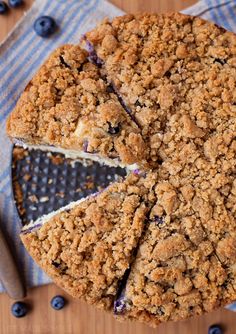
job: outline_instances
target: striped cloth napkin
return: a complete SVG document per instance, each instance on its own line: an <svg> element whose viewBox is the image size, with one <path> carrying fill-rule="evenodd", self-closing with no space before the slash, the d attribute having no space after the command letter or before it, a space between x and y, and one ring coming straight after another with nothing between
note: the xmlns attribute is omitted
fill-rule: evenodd
<svg viewBox="0 0 236 334"><path fill-rule="evenodd" d="M112 17L123 14L123 12L104 0L36 0L31 8L9 36L0 46L0 161L0 217L1 227L10 241L21 269L23 273L28 287L49 283L50 279L41 271L26 253L19 239L19 233L21 228L21 224L17 215L13 200L11 182L11 167L12 145L6 136L5 131L5 125L6 117L14 107L19 96L30 79L31 79L35 72L53 50L58 46L65 43L77 43L82 34L94 27L96 23L105 17ZM198 2L193 6L183 11L183 13L200 16L216 23L231 31L236 31L236 0L204 0ZM60 28L59 32L50 38L44 39L37 36L32 27L35 19L42 15L54 16ZM0 292L4 290L0 284Z"/></svg>

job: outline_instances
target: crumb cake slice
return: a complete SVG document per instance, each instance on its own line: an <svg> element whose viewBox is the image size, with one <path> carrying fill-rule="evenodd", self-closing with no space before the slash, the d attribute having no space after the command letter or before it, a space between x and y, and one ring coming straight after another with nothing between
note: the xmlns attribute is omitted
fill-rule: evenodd
<svg viewBox="0 0 236 334"><path fill-rule="evenodd" d="M100 67L119 97L126 106L127 112L133 116L142 130L142 135L149 144L150 158L153 162L163 161L166 157L165 146L173 142L172 137L179 133L168 133L168 125L178 121L179 131L184 128L186 135L182 144L191 142L199 146L210 137L213 131L226 125L230 126L229 118L235 119L236 98L235 91L236 65L236 35L200 18L188 16L178 13L164 15L152 14L127 15L115 18L111 21L105 20L93 30L85 35L85 43L93 61ZM177 145L172 145L173 150Z"/></svg>
<svg viewBox="0 0 236 334"><path fill-rule="evenodd" d="M87 60L88 54L78 46L66 45L56 49L27 86L19 100L15 109L9 117L7 125L7 133L21 145L64 153L71 158L85 158L98 161L112 166L117 165L133 169L145 161L146 148L138 127L124 111L117 98L109 86L102 78L99 69Z"/></svg>
<svg viewBox="0 0 236 334"><path fill-rule="evenodd" d="M24 227L21 234L21 238L27 250L33 258L56 283L74 297L80 297L92 304L104 309L108 309L112 307L119 282L130 265L140 237L145 226L147 213L153 200L152 188L155 183L155 175L151 173L145 176L136 175L132 172L124 182L114 183L105 190L90 197L70 204L62 209L51 213Z"/></svg>
<svg viewBox="0 0 236 334"><path fill-rule="evenodd" d="M231 284L232 280L231 273L225 269L218 259L215 254L214 248L205 233L198 221L194 223L186 219L182 221L168 221L168 218L160 217L154 214L139 248L138 252L127 281L123 283L123 288L119 293L114 305L114 312L119 319L127 318L144 322L155 327L159 323L167 321L176 321L211 311L218 307L226 305L236 299L236 292Z"/></svg>

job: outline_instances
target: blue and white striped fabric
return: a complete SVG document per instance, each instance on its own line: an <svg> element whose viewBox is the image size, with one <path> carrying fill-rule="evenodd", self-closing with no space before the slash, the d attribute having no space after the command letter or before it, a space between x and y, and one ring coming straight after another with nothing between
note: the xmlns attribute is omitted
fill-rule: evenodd
<svg viewBox="0 0 236 334"><path fill-rule="evenodd" d="M98 21L107 16L112 17L122 14L122 11L110 4L104 0L36 0L33 6L13 32L0 47L0 217L1 227L11 242L21 269L24 274L27 286L33 286L45 284L50 282L49 278L38 268L26 253L18 237L21 226L15 210L12 196L11 183L11 160L12 146L5 134L5 125L6 117L14 107L17 100L22 91L37 69L45 60L54 48L62 44L67 43L77 43L83 33L91 29ZM207 0L200 1L195 5L182 12L187 14L198 15L206 19L213 21L229 30L236 32L236 0ZM60 27L59 32L49 39L43 39L37 36L32 28L34 20L41 15L49 15L54 17ZM0 292L4 288L0 286Z"/></svg>
<svg viewBox="0 0 236 334"><path fill-rule="evenodd" d="M194 5L181 12L190 15L199 16L205 19L213 22L220 26L221 26L230 31L236 32L236 0L204 0L198 2Z"/></svg>

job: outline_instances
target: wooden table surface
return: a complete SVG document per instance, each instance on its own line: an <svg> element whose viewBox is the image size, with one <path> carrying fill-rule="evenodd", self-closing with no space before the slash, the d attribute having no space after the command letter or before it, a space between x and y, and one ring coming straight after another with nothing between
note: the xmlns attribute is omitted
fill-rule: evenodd
<svg viewBox="0 0 236 334"><path fill-rule="evenodd" d="M31 311L25 318L19 319L15 319L11 314L10 309L12 302L6 295L0 295L0 334L94 334L152 334L156 333L161 334L203 334L207 333L209 325L216 323L222 324L227 334L236 334L236 314L222 309L205 316L195 318L184 322L163 324L156 329L152 329L147 326L136 323L120 323L112 318L112 316L96 310L82 302L74 300L54 285L50 285L42 287L31 289L28 293L26 300L31 306ZM194 3L194 0L128 0L112 0L112 2L127 12L144 11L148 11L163 12L176 10L177 11ZM8 33L22 15L24 11L30 7L32 0L27 0L23 8L12 10L6 17L0 16L0 41L4 39ZM68 304L62 311L54 311L50 306L50 299L57 294L63 294L68 300Z"/></svg>

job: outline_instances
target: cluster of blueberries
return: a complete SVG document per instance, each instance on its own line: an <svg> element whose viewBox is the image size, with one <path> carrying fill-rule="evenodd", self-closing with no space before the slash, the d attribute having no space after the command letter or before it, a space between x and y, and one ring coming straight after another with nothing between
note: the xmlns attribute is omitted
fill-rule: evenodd
<svg viewBox="0 0 236 334"><path fill-rule="evenodd" d="M5 14L8 10L9 9L8 6L9 5L12 8L16 8L22 5L23 3L23 1L21 0L8 0L8 4L7 6L6 2L2 1L0 1L0 14Z"/></svg>
<svg viewBox="0 0 236 334"><path fill-rule="evenodd" d="M37 18L35 22L34 23L34 29L37 34L42 37L48 37L54 33L57 29L57 25L55 21L52 17L48 16L42 16L38 18ZM4 1L0 1L0 14L2 14L2 15L7 13L9 9L9 7L14 8L20 7L23 3L23 1L21 0L8 0L8 4Z"/></svg>
<svg viewBox="0 0 236 334"><path fill-rule="evenodd" d="M29 306L26 303L22 302L16 302L12 305L11 310L12 314L16 317L19 318L23 317L27 314L29 310ZM59 295L54 297L53 297L50 303L51 307L56 310L61 310L66 305L66 301L64 297ZM216 334L218 334L217 332Z"/></svg>
<svg viewBox="0 0 236 334"><path fill-rule="evenodd" d="M27 304L23 302L15 302L12 306L11 310L13 315L18 318L24 317L27 313L29 310L29 308ZM66 302L65 298L62 296L58 295L58 296L53 297L50 303L53 309L58 310L60 310L65 306ZM210 326L208 330L208 334L223 334L223 330L221 326L216 324L211 326Z"/></svg>

